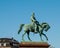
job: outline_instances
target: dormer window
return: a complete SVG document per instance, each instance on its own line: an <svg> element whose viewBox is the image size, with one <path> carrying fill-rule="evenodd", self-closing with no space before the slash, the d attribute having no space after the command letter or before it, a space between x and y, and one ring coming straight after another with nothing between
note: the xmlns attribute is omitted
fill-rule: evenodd
<svg viewBox="0 0 60 48"><path fill-rule="evenodd" d="M5 40L2 41L5 42Z"/></svg>

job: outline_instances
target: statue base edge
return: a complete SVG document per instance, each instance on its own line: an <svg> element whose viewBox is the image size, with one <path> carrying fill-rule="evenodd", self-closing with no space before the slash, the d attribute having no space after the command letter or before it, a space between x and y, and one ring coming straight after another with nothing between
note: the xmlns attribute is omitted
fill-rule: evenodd
<svg viewBox="0 0 60 48"><path fill-rule="evenodd" d="M19 46L21 47L19 48L48 48L50 45L46 42L21 42Z"/></svg>

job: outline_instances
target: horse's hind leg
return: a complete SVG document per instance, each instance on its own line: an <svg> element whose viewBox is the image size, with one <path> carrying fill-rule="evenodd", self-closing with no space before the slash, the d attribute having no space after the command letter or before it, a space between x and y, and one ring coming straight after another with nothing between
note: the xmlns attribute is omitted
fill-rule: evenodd
<svg viewBox="0 0 60 48"><path fill-rule="evenodd" d="M39 34L41 39L41 41L43 41L42 36L42 34Z"/></svg>
<svg viewBox="0 0 60 48"><path fill-rule="evenodd" d="M25 31L24 34L22 36L22 40L25 41L24 39L24 35L27 33Z"/></svg>
<svg viewBox="0 0 60 48"><path fill-rule="evenodd" d="M48 41L48 37L43 33L42 33L46 38Z"/></svg>
<svg viewBox="0 0 60 48"><path fill-rule="evenodd" d="M27 32L27 36L30 41L32 41L29 36L29 32Z"/></svg>

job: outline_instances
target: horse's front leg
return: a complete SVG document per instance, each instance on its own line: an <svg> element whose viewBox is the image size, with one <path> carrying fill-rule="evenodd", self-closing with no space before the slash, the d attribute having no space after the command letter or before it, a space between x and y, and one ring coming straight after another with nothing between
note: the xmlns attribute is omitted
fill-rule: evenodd
<svg viewBox="0 0 60 48"><path fill-rule="evenodd" d="M32 41L29 36L29 32L27 32L27 36L30 41Z"/></svg>
<svg viewBox="0 0 60 48"><path fill-rule="evenodd" d="M42 35L43 35L47 38L45 39L48 40L48 38L43 32Z"/></svg>
<svg viewBox="0 0 60 48"><path fill-rule="evenodd" d="M26 41L24 40L24 36L26 33L25 31L24 34L22 36L22 41Z"/></svg>

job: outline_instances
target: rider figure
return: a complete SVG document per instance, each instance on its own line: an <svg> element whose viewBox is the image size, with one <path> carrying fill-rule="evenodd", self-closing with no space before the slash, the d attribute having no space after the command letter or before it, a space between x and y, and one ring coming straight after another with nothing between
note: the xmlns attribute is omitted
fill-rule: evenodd
<svg viewBox="0 0 60 48"><path fill-rule="evenodd" d="M33 13L31 17L32 24L35 26L35 32L37 32L37 28L39 24L39 23L34 16L35 16L35 13Z"/></svg>

